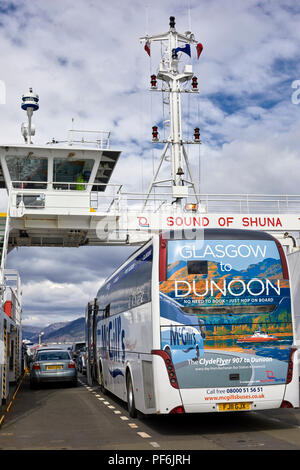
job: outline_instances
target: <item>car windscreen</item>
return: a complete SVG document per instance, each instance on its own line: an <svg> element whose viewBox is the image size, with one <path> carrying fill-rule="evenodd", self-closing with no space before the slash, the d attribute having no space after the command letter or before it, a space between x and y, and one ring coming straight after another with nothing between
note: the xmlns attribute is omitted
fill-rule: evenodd
<svg viewBox="0 0 300 470"><path fill-rule="evenodd" d="M51 351L47 352L42 352L38 353L36 361L51 361L62 360L66 360L70 359L69 353L66 351Z"/></svg>

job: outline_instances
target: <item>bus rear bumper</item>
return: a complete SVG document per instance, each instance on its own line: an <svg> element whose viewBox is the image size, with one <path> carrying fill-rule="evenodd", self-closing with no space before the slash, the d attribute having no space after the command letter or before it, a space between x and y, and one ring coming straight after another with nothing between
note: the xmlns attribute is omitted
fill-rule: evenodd
<svg viewBox="0 0 300 470"><path fill-rule="evenodd" d="M261 403L251 402L223 402L212 404L196 404L184 405L185 413L205 413L229 411L258 411L263 410L280 408L282 401L270 401ZM230 406L227 410L221 407L224 403L226 404L233 403L239 405L242 403L249 403L249 407L250 408L246 407L242 409L238 406L234 408L230 409Z"/></svg>
<svg viewBox="0 0 300 470"><path fill-rule="evenodd" d="M180 389L181 398L186 413L214 412L227 411L256 411L269 409L280 408L283 402L287 401L295 408L299 407L299 393L289 393L289 385L282 384L278 385L271 385L260 387L238 387L224 388L218 387L207 389ZM223 405L233 404L228 407Z"/></svg>

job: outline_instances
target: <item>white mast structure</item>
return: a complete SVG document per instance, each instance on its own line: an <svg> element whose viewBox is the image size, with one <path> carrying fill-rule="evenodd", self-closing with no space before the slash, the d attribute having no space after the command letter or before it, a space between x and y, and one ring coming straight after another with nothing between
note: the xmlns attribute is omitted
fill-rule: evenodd
<svg viewBox="0 0 300 470"><path fill-rule="evenodd" d="M190 45L195 45L201 47L199 55L202 49L202 45L194 39L194 35L189 31L184 34L178 33L175 28L175 19L172 15L170 18L170 28L168 32L156 35L141 37L140 41L145 43L145 49L150 56L150 45L152 41L159 41L167 46L165 53L162 57L157 75L151 75L151 90L156 91L167 92L169 96L170 134L168 140L159 140L157 126L153 126L152 131L152 141L165 144L158 166L153 176L144 204L145 208L151 192L154 187L162 183L171 182L172 190L172 196L177 207L181 208L181 200L189 196L189 185L193 188L194 196L199 204L199 200L184 144L201 144L199 127L194 128L194 141L183 141L182 130L181 107L181 93L184 92L198 93L197 78L193 76L192 65L185 65L182 71L179 70L180 55L187 46L190 53ZM171 156L171 180L157 181L158 174L169 148ZM167 89L158 89L156 79L162 80L167 85ZM182 90L182 84L190 80L193 87L189 90ZM188 175L189 180L184 179L184 161Z"/></svg>

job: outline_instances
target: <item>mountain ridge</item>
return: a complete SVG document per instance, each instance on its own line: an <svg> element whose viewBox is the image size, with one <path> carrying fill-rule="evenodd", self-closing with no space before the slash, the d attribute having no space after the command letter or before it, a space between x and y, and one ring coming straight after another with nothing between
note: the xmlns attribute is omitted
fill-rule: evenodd
<svg viewBox="0 0 300 470"><path fill-rule="evenodd" d="M38 327L27 325L23 327L22 337L33 342L38 342L39 336L42 332L44 333L42 337L42 342L63 342L68 341L72 342L77 341L85 341L85 317L80 317L72 321L66 322L60 322L51 324L46 327Z"/></svg>

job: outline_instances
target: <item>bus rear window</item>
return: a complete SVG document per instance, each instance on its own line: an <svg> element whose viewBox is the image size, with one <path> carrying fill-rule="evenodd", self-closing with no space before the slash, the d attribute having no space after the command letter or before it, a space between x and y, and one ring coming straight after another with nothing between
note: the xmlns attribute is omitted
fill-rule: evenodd
<svg viewBox="0 0 300 470"><path fill-rule="evenodd" d="M203 261L194 260L190 261L187 261L187 267L188 275L199 274L207 275L208 273L208 263L207 261Z"/></svg>
<svg viewBox="0 0 300 470"><path fill-rule="evenodd" d="M169 240L167 250L167 279L174 279L185 278L188 276L197 276L203 278L207 277L211 279L222 278L229 278L252 279L256 278L275 279L283 279L281 258L275 241L269 240Z"/></svg>

